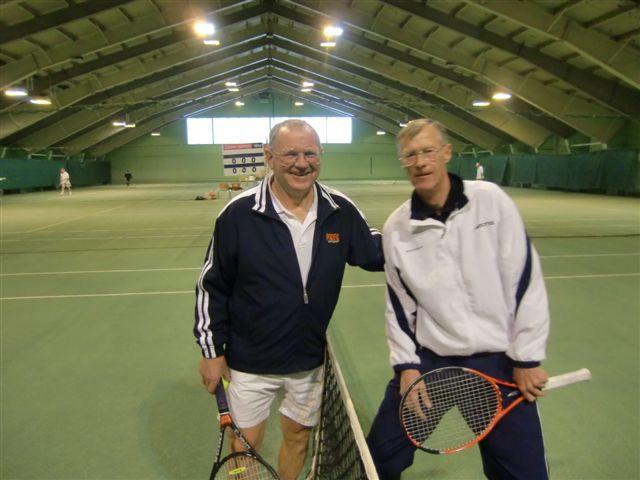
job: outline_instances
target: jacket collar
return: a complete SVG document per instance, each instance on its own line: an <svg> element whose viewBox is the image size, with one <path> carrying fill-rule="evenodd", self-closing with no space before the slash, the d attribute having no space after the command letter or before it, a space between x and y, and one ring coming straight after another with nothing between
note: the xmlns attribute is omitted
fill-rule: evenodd
<svg viewBox="0 0 640 480"><path fill-rule="evenodd" d="M444 223L453 211L462 209L468 202L468 198L464 193L464 184L461 178L454 174L449 173L451 188L440 214L422 201L414 189L411 199L411 207L410 218L412 223L420 223L425 221L431 219Z"/></svg>
<svg viewBox="0 0 640 480"><path fill-rule="evenodd" d="M257 213L279 220L279 217L274 208L269 187L273 174L269 173L261 182L258 187L254 196L254 204L252 208ZM318 201L318 210L317 217L319 223L334 211L340 208L333 198L329 188L315 181L314 186L316 190L316 194Z"/></svg>

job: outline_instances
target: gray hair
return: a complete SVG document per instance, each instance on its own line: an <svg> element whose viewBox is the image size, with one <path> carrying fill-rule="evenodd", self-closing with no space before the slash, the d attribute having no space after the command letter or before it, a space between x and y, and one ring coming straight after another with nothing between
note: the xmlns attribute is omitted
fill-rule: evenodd
<svg viewBox="0 0 640 480"><path fill-rule="evenodd" d="M417 136L425 127L432 126L439 132L443 146L449 143L448 135L445 127L440 122L425 118L418 119L408 122L406 126L399 131L396 137L396 144L399 151L401 144Z"/></svg>
<svg viewBox="0 0 640 480"><path fill-rule="evenodd" d="M269 134L269 144L271 147L275 143L277 136L281 129L286 127L290 129L295 128L304 128L309 129L312 133L319 148L321 145L320 139L314 128L305 121L300 119L289 119L284 121L273 126Z"/></svg>

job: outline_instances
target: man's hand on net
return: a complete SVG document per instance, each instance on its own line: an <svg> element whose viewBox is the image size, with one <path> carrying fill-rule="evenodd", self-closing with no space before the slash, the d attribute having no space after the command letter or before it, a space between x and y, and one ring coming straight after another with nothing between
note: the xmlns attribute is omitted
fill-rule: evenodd
<svg viewBox="0 0 640 480"><path fill-rule="evenodd" d="M221 377L228 381L230 380L229 370L224 356L220 356L212 359L202 358L199 365L199 372L202 377L202 382L209 393L214 394Z"/></svg>

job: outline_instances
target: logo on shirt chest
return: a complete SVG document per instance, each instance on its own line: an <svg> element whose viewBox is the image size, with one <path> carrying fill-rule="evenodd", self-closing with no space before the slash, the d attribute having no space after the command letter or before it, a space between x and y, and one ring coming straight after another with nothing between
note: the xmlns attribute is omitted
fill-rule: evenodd
<svg viewBox="0 0 640 480"><path fill-rule="evenodd" d="M340 241L340 234L338 233L326 233L325 236L327 243L339 243Z"/></svg>

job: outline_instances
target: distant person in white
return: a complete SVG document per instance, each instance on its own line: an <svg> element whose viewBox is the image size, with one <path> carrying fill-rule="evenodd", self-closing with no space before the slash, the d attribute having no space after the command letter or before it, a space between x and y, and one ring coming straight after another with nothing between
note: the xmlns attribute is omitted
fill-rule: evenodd
<svg viewBox="0 0 640 480"><path fill-rule="evenodd" d="M60 175L59 179L60 187L61 190L60 195L64 195L65 189L67 189L70 196L71 194L72 196L70 177L69 173L64 169L66 168L61 168L60 171Z"/></svg>
<svg viewBox="0 0 640 480"><path fill-rule="evenodd" d="M484 170L482 165L478 162L477 162L475 166L476 166L476 180L484 180Z"/></svg>

